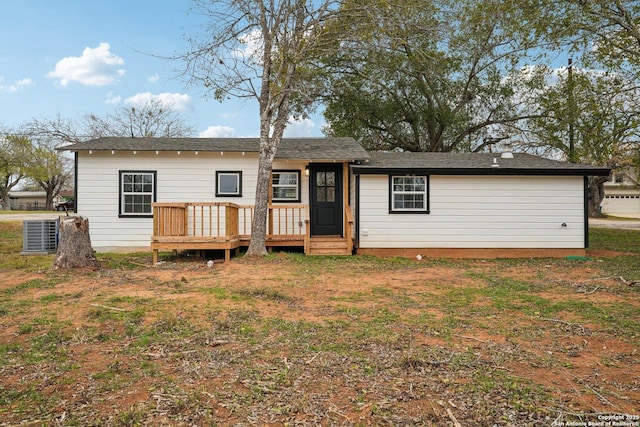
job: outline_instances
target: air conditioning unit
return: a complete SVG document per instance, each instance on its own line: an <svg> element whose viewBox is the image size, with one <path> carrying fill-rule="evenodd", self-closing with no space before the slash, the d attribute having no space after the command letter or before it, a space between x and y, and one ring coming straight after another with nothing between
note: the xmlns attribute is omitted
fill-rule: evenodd
<svg viewBox="0 0 640 427"><path fill-rule="evenodd" d="M58 220L23 220L23 254L48 254L57 251L58 235Z"/></svg>

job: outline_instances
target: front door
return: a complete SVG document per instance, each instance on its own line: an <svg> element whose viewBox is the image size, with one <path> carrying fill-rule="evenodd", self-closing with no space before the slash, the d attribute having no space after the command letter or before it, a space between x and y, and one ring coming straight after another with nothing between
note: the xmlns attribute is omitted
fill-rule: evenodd
<svg viewBox="0 0 640 427"><path fill-rule="evenodd" d="M310 197L311 201L310 206L311 235L335 235L342 236L343 226L343 191L342 164L312 164L310 168Z"/></svg>

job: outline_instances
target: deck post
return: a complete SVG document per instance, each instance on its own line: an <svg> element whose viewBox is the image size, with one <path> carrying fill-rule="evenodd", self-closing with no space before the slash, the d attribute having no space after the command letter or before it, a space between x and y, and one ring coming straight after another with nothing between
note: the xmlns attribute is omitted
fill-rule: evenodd
<svg viewBox="0 0 640 427"><path fill-rule="evenodd" d="M304 251L305 255L309 255L310 245L310 219L309 210L307 209L305 221L305 228L304 247Z"/></svg>
<svg viewBox="0 0 640 427"><path fill-rule="evenodd" d="M352 213L350 206L347 205L345 209L345 237L347 241L347 250L351 255L353 251L353 233L354 221Z"/></svg>
<svg viewBox="0 0 640 427"><path fill-rule="evenodd" d="M225 237L229 238L232 237L238 236L239 232L239 226L238 209L237 205L227 205L225 211L225 219L226 223L225 232Z"/></svg>
<svg viewBox="0 0 640 427"><path fill-rule="evenodd" d="M160 215L159 212L159 208L155 206L152 207L153 217L153 228L152 235L155 236L159 235L159 219Z"/></svg>

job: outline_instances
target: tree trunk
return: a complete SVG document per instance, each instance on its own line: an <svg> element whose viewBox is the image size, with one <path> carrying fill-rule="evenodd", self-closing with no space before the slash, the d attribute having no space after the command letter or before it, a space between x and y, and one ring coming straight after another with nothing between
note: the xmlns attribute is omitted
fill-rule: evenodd
<svg viewBox="0 0 640 427"><path fill-rule="evenodd" d="M54 206L53 205L54 193L53 189L47 189L46 192L46 205L45 210L51 211L55 210Z"/></svg>
<svg viewBox="0 0 640 427"><path fill-rule="evenodd" d="M81 216L60 216L59 223L59 242L54 264L55 268L75 268L84 267L99 268L100 264L93 255L93 250L91 244L89 230L89 223L88 219Z"/></svg>
<svg viewBox="0 0 640 427"><path fill-rule="evenodd" d="M266 245L266 232L269 197L269 188L271 181L271 174L273 161L277 147L273 145L273 141L269 139L261 142L259 158L258 173L255 200L255 205L251 227L251 237L246 256L261 256L267 254Z"/></svg>
<svg viewBox="0 0 640 427"><path fill-rule="evenodd" d="M0 188L0 209L3 210L10 210L10 203L9 194L8 190L5 189L7 188Z"/></svg>
<svg viewBox="0 0 640 427"><path fill-rule="evenodd" d="M604 183L610 179L607 177L597 176L599 177L588 177L588 213L589 217L601 217L602 214L599 208L604 198Z"/></svg>

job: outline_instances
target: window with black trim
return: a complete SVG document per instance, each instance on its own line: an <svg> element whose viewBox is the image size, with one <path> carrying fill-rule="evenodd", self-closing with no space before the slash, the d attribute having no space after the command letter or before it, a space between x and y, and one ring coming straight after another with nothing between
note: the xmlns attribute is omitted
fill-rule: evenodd
<svg viewBox="0 0 640 427"><path fill-rule="evenodd" d="M242 197L242 171L216 171L216 197Z"/></svg>
<svg viewBox="0 0 640 427"><path fill-rule="evenodd" d="M119 216L124 217L148 217L152 216L152 204L156 198L156 179L157 175L156 171L120 171L119 189L120 193Z"/></svg>
<svg viewBox="0 0 640 427"><path fill-rule="evenodd" d="M299 170L281 170L272 172L272 202L300 202L300 180L301 174Z"/></svg>
<svg viewBox="0 0 640 427"><path fill-rule="evenodd" d="M390 189L389 199L390 197L390 213L429 213L429 201L428 194L429 176L408 176L389 176L390 181L389 185Z"/></svg>

